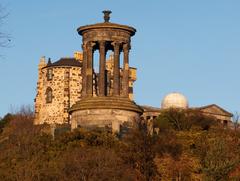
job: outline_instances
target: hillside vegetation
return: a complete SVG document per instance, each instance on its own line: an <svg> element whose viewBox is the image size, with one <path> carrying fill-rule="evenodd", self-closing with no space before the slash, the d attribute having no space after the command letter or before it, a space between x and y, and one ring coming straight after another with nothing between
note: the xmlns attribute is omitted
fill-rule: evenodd
<svg viewBox="0 0 240 181"><path fill-rule="evenodd" d="M7 114L0 122L0 181L74 181L119 180L128 181L143 180L183 181L194 180L213 181L240 180L240 133L236 130L227 129L220 125L213 118L205 116L198 112L174 110L162 111L161 115L154 121L154 130L152 131L147 128L148 123L144 120L138 123L123 136L114 135L110 132L101 130L86 130L81 128L73 131L65 131L55 135L54 138L49 134L47 125L33 126L33 113L23 111L13 114Z"/></svg>

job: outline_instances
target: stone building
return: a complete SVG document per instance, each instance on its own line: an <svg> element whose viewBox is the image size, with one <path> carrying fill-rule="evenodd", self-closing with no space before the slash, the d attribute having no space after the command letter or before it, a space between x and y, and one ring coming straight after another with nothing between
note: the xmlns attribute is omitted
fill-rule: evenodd
<svg viewBox="0 0 240 181"><path fill-rule="evenodd" d="M47 123L51 124L55 123L58 124L69 123L70 119L68 112L69 108L74 104L80 99L82 76L81 78L82 57L80 53L76 53L74 58L63 58L53 63L49 60L47 64L43 56L40 60L38 71L37 94L35 100L35 124L40 124Z"/></svg>
<svg viewBox="0 0 240 181"><path fill-rule="evenodd" d="M41 59L38 68L38 73L37 92L35 100L35 124L41 124L45 123L52 124L57 124L70 123L70 116L68 112L71 107L75 104L81 99L82 85L82 73L81 75L83 56L82 52L75 52L74 57L70 58L62 58L55 62L51 62L49 59L47 64L44 56ZM106 70L109 78L108 83L108 91L109 93L113 91L113 55L110 55L106 63ZM133 85L136 80L136 68L130 67L129 82L129 98L133 101ZM94 79L93 84L94 96L96 96L96 92L99 90L97 85L99 74L94 70ZM121 71L121 78L122 76L122 69Z"/></svg>
<svg viewBox="0 0 240 181"><path fill-rule="evenodd" d="M157 108L149 106L142 106L144 110L143 116L144 118L145 119L150 121L156 118L161 112L161 110L166 109L172 108L179 109L189 109L198 110L204 114L208 116L211 116L215 118L221 123L226 126L232 127L232 118L233 114L225 110L219 106L215 104L208 105L199 107L189 107L189 104L187 99L183 94L175 92L174 92L166 95L163 99L161 103L161 107Z"/></svg>
<svg viewBox="0 0 240 181"><path fill-rule="evenodd" d="M211 105L202 106L194 109L198 109L199 110L204 114L208 116L212 116L214 117L221 123L225 126L227 126L232 127L233 125L232 120L233 114L225 110L219 106L215 104L209 104Z"/></svg>

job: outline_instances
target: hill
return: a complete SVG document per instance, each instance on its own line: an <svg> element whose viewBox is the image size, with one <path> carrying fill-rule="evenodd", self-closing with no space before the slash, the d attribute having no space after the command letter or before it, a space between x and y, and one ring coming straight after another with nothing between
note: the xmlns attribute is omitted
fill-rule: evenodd
<svg viewBox="0 0 240 181"><path fill-rule="evenodd" d="M204 116L197 112L191 112L175 110L169 110L162 113L154 122L153 129L149 130L149 124L144 120L136 124L136 126L123 135L113 135L109 130L86 130L81 128L73 131L68 131L60 132L53 137L48 131L50 127L47 125L33 126L33 114L29 112L21 112L14 114L7 114L0 122L0 180L6 180L10 181L21 180L28 181L37 180L69 180L73 181L78 180L167 180L240 180L240 157L240 134L238 130L225 129L222 125L218 125L213 118Z"/></svg>

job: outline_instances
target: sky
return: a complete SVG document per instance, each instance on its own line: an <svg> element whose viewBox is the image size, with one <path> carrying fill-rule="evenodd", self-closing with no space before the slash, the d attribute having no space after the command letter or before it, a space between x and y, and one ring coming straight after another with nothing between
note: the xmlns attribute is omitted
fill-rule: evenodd
<svg viewBox="0 0 240 181"><path fill-rule="evenodd" d="M171 92L179 92L185 95L192 107L202 106L214 103L231 112L240 112L240 82L239 78L240 56L240 0L234 0L170 0L166 1L162 0L123 0L119 1L107 0L70 0L66 1L52 0L35 1L31 0L1 0L1 4L8 15L0 25L0 31L10 35L11 41L7 48L0 47L0 117L23 105L34 105L38 72L39 59L43 56L50 57L54 62L62 57L72 57L75 51L81 51L81 39L76 30L79 26L103 22L102 11L109 8L112 12L110 22L133 26L137 29L137 33L132 39L132 48L130 54L130 65L137 68L137 80L134 87L135 100L138 104L159 107L164 96Z"/></svg>

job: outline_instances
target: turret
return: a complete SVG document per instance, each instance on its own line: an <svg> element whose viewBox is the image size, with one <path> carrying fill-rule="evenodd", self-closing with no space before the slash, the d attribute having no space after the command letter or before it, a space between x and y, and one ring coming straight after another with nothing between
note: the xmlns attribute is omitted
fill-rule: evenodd
<svg viewBox="0 0 240 181"><path fill-rule="evenodd" d="M47 65L46 63L45 56L42 56L40 59L40 61L38 67L40 69L41 69Z"/></svg>

